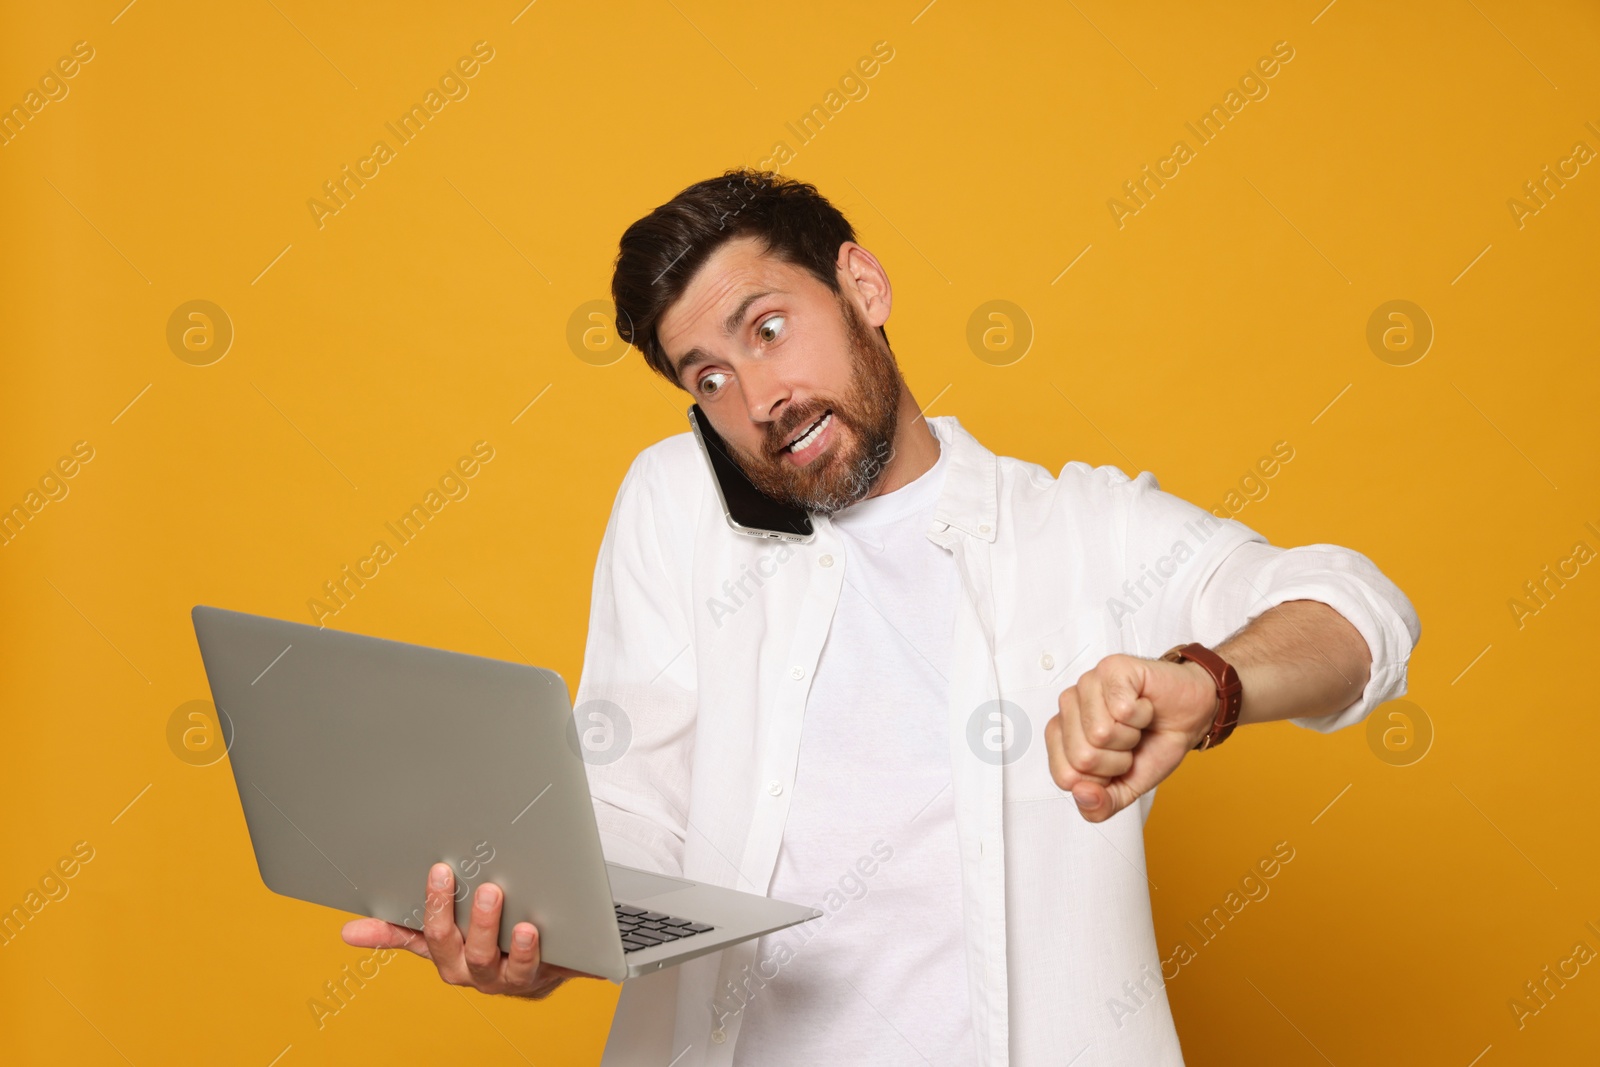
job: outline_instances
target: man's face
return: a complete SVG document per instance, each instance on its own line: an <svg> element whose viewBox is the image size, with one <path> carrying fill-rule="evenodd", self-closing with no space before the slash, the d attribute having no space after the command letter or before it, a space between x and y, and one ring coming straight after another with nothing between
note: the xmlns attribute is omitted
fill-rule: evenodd
<svg viewBox="0 0 1600 1067"><path fill-rule="evenodd" d="M837 295L803 269L762 253L759 238L739 237L724 243L702 266L659 324L658 337L683 389L690 393L728 445L733 459L763 493L814 512L830 513L865 498L891 459L902 382L891 352L858 312L849 288Z"/></svg>

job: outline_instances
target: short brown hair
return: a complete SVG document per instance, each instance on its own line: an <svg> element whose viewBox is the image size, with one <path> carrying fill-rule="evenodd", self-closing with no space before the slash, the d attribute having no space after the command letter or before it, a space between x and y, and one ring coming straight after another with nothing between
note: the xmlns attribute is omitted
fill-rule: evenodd
<svg viewBox="0 0 1600 1067"><path fill-rule="evenodd" d="M728 169L722 176L694 183L628 227L621 239L611 285L619 337L639 349L650 367L676 385L672 366L658 339L657 328L662 315L679 299L698 269L720 245L735 237L753 235L764 241L763 251L808 271L837 295L841 292L835 268L840 246L856 237L849 221L810 184L774 172L743 168ZM880 325L879 332L887 345L887 333Z"/></svg>

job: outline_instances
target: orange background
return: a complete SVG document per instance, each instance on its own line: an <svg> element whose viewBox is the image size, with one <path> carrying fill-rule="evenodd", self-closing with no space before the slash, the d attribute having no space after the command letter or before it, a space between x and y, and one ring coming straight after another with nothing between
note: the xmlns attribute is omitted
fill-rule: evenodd
<svg viewBox="0 0 1600 1067"><path fill-rule="evenodd" d="M421 960L396 960L319 1030L306 1002L365 952L341 944L341 914L270 894L260 882L226 765L189 766L167 740L175 709L209 695L187 610L198 602L310 622L307 603L480 439L496 458L331 621L338 628L553 667L577 684L594 556L622 471L642 446L685 429L685 397L648 373L638 355L568 343L573 312L605 296L620 231L686 184L790 148L784 171L814 182L850 217L897 285L890 337L918 403L960 418L989 448L1058 468L1072 458L1155 471L1169 491L1213 507L1281 440L1295 455L1236 516L1280 545L1333 542L1366 552L1408 593L1423 619L1406 714L1325 736L1274 722L1184 764L1163 787L1146 831L1158 938L1165 951L1283 840L1295 858L1167 987L1189 1063L1563 1063L1594 1047L1600 978L1586 965L1520 1026L1508 1002L1583 942L1600 951L1600 870L1594 847L1596 704L1577 667L1592 658L1600 583L1587 564L1520 625L1508 602L1600 528L1594 247L1600 232L1600 173L1591 161L1521 223L1507 202L1583 143L1600 151L1599 16L1590 4L1257 4L1131 11L1112 4L831 4L803 9L683 0L617 5L319 5L296 0L230 5L113 0L9 9L0 38L0 107L19 103L79 40L94 53L1 151L1 507L19 503L79 440L94 453L0 552L5 747L0 907L11 909L81 840L94 856L0 953L0 1057L11 1063L596 1062L618 988L579 983L536 1005L448 989ZM1107 202L1158 160L1280 40L1294 51L1255 99L1120 228ZM412 142L397 147L385 129L481 40L494 54ZM1391 299L1415 303L1436 335L1419 362L1368 347L1368 317ZM168 345L168 318L192 299L220 307L235 335L222 359ZM808 144L787 130L881 41L894 53ZM382 138L395 155L320 229L307 203ZM985 352L968 346L969 319L991 299L1019 309Z"/></svg>

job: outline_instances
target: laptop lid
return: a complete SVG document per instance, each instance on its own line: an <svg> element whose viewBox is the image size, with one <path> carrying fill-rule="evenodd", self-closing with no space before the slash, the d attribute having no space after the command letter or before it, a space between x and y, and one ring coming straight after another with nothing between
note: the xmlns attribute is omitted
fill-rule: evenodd
<svg viewBox="0 0 1600 1067"><path fill-rule="evenodd" d="M233 725L228 756L263 882L278 894L421 929L428 867L442 859L456 871L456 923L465 933L475 887L491 879L505 891L499 945L508 952L513 924L529 920L539 928L543 960L620 981L627 970L565 681L552 670L198 605L191 616L215 703Z"/></svg>

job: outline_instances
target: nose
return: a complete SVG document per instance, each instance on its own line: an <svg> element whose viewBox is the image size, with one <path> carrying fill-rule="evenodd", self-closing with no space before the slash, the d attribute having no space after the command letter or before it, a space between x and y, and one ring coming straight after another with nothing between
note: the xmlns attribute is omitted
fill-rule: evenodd
<svg viewBox="0 0 1600 1067"><path fill-rule="evenodd" d="M741 372L743 391L750 419L757 423L775 422L781 415L781 408L790 398L790 389L782 377L758 361L752 361Z"/></svg>

